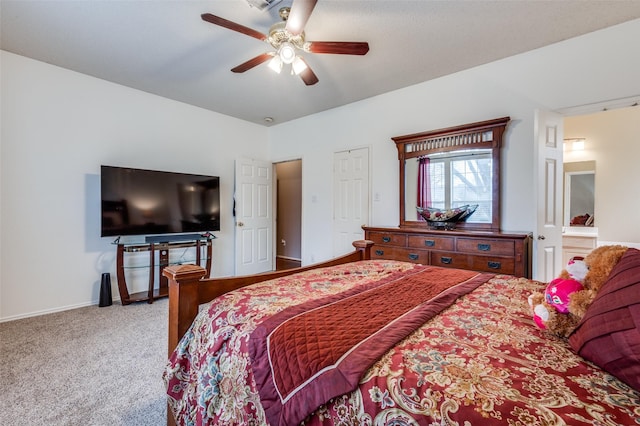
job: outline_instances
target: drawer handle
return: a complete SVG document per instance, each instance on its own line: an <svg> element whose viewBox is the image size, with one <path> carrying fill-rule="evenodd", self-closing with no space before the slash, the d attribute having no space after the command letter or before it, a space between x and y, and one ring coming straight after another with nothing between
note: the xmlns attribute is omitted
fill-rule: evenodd
<svg viewBox="0 0 640 426"><path fill-rule="evenodd" d="M483 251L490 251L491 247L491 245L489 244L478 244L478 250Z"/></svg>
<svg viewBox="0 0 640 426"><path fill-rule="evenodd" d="M500 269L501 267L501 262L493 261L489 261L488 263L488 267L492 269Z"/></svg>
<svg viewBox="0 0 640 426"><path fill-rule="evenodd" d="M441 263L446 264L451 264L452 262L452 258L450 257L441 257Z"/></svg>
<svg viewBox="0 0 640 426"><path fill-rule="evenodd" d="M409 254L408 255L409 259L412 260L416 260L420 257L418 256L420 255L411 253Z"/></svg>
<svg viewBox="0 0 640 426"><path fill-rule="evenodd" d="M435 245L435 241L433 240L425 240L424 242L425 246L430 247L434 247Z"/></svg>
<svg viewBox="0 0 640 426"><path fill-rule="evenodd" d="M384 255L384 251L382 250L378 250L380 249L376 250L375 249L375 253L377 256L381 256Z"/></svg>
<svg viewBox="0 0 640 426"><path fill-rule="evenodd" d="M385 237L382 237L382 241L385 243L389 243L391 241L391 237L387 236L383 236Z"/></svg>

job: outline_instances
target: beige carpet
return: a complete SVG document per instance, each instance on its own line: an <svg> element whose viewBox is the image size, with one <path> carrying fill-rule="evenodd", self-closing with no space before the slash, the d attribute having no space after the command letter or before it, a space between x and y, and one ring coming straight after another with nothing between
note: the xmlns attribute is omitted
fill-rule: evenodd
<svg viewBox="0 0 640 426"><path fill-rule="evenodd" d="M150 304L144 303L123 306L117 301L111 306L102 308L95 306L8 322L0 324L0 384L1 388L0 425L13 426L48 425L84 425L99 426L103 425L160 426L166 424L166 401L161 377L167 356L167 298Z"/></svg>

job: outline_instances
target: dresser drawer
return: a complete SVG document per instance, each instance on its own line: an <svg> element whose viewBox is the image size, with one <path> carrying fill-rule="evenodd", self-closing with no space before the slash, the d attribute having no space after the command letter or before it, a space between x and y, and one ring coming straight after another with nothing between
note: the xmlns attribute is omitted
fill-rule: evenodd
<svg viewBox="0 0 640 426"><path fill-rule="evenodd" d="M515 272L515 260L511 257L499 257L481 256L459 253L431 252L431 264L436 266L449 267L501 274L506 274L513 275Z"/></svg>
<svg viewBox="0 0 640 426"><path fill-rule="evenodd" d="M372 259L385 259L405 261L429 265L429 252L425 250L414 250L403 248L390 247L374 246L371 255Z"/></svg>
<svg viewBox="0 0 640 426"><path fill-rule="evenodd" d="M377 246L384 245L391 245L396 246L405 247L407 242L407 235L405 234L388 233L380 232L370 232L366 238L373 241Z"/></svg>
<svg viewBox="0 0 640 426"><path fill-rule="evenodd" d="M513 275L515 274L515 261L513 257L496 257L470 256L470 269L495 273Z"/></svg>
<svg viewBox="0 0 640 426"><path fill-rule="evenodd" d="M408 235L408 246L410 247L426 249L448 251L454 251L454 241L455 241L453 237L448 237L417 235Z"/></svg>
<svg viewBox="0 0 640 426"><path fill-rule="evenodd" d="M509 256L513 256L515 253L515 242L512 240L497 240L481 239L459 238L457 241L457 251L476 254L487 254Z"/></svg>
<svg viewBox="0 0 640 426"><path fill-rule="evenodd" d="M445 267L465 269L469 269L469 256L464 254L457 253L451 252L431 252L431 265Z"/></svg>
<svg viewBox="0 0 640 426"><path fill-rule="evenodd" d="M580 248L590 250L594 249L596 246L596 237L568 236L563 236L562 239L563 247Z"/></svg>

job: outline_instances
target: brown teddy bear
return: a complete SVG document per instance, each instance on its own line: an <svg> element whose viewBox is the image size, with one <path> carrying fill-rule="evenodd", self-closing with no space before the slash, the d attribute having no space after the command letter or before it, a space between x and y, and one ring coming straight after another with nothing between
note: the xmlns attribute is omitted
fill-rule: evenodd
<svg viewBox="0 0 640 426"><path fill-rule="evenodd" d="M627 247L619 245L597 247L584 258L584 267L579 261L570 263L567 268L560 273L559 277L550 282L544 293L537 292L528 297L536 324L550 333L565 338L571 334L585 314L588 308L607 279L611 271L626 251Z"/></svg>

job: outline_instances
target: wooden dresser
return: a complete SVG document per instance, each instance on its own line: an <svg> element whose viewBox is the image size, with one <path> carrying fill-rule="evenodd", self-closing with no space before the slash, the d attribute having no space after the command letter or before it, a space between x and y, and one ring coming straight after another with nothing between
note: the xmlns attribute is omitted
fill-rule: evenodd
<svg viewBox="0 0 640 426"><path fill-rule="evenodd" d="M505 274L531 278L531 234L509 233L482 231L443 231L420 228L409 228L363 227L366 239L375 242L371 255L373 259L388 259L408 261L416 263Z"/></svg>

